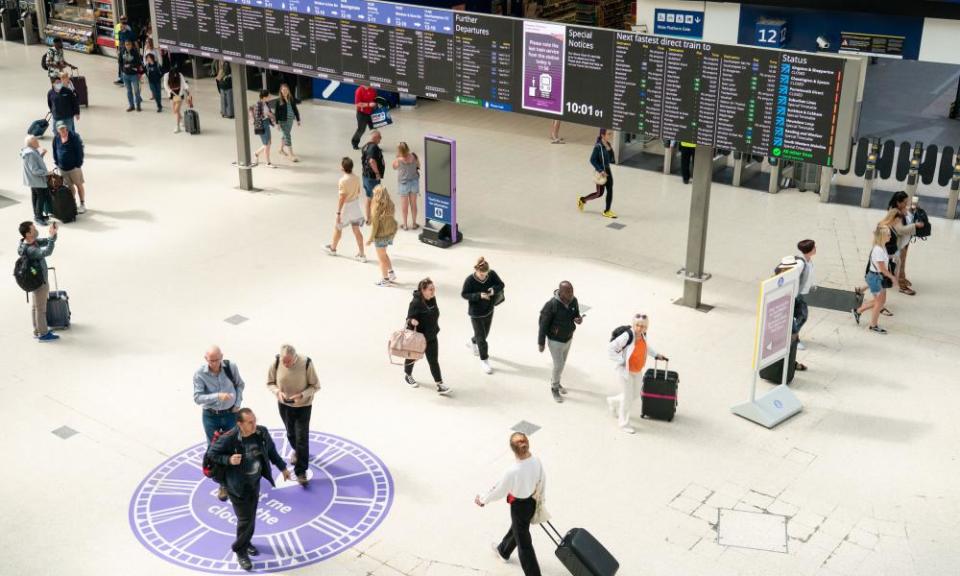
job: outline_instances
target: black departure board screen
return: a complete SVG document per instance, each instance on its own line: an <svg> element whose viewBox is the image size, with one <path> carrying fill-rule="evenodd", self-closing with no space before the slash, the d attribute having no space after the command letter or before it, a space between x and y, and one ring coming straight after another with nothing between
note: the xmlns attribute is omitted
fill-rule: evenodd
<svg viewBox="0 0 960 576"><path fill-rule="evenodd" d="M166 49L219 58L300 74L367 84L379 88L502 111L517 112L761 155L832 166L845 61L836 57L735 46L538 21L486 15L371 0L154 0L159 41Z"/></svg>

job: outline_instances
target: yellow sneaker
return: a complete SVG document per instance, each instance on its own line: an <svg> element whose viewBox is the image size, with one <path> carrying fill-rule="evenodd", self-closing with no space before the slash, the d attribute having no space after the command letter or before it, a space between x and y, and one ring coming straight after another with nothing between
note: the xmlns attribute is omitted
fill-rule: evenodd
<svg viewBox="0 0 960 576"><path fill-rule="evenodd" d="M615 219L618 218L617 214L611 210L607 210L602 213L603 216L609 218Z"/></svg>
<svg viewBox="0 0 960 576"><path fill-rule="evenodd" d="M577 206L579 211L583 212L586 204L583 198L579 197L577 201Z"/></svg>

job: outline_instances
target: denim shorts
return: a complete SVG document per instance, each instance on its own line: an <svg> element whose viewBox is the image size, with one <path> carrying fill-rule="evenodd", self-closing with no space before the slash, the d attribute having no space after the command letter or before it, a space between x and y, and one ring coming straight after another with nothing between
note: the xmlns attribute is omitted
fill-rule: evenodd
<svg viewBox="0 0 960 576"><path fill-rule="evenodd" d="M385 248L393 244L393 237L388 237L390 238L375 239L374 244L376 248Z"/></svg>
<svg viewBox="0 0 960 576"><path fill-rule="evenodd" d="M362 179L363 188L368 199L373 197L373 191L376 186L380 184L381 181L379 179L371 178L364 176Z"/></svg>
<svg viewBox="0 0 960 576"><path fill-rule="evenodd" d="M419 179L415 179L409 181L403 182L399 182L399 188L398 195L400 196L415 195L419 193Z"/></svg>
<svg viewBox="0 0 960 576"><path fill-rule="evenodd" d="M871 293L871 294L876 295L880 293L883 290L882 281L883 276L881 274L871 271L866 274L865 278Z"/></svg>
<svg viewBox="0 0 960 576"><path fill-rule="evenodd" d="M261 142L264 146L271 144L271 133L270 126L269 122L265 121L262 123L263 129L263 133L259 135Z"/></svg>

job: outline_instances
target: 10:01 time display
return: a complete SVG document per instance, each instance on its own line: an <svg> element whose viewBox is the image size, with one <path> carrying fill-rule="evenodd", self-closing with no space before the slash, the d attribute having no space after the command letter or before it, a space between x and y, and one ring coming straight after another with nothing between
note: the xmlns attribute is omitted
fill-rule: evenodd
<svg viewBox="0 0 960 576"><path fill-rule="evenodd" d="M567 112L596 118L603 118L604 114L604 110L593 105L571 102L567 101L566 106Z"/></svg>

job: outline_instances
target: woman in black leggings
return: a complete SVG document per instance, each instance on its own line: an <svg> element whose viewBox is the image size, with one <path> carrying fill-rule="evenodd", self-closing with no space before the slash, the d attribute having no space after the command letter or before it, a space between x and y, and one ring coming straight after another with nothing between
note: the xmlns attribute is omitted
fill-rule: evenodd
<svg viewBox="0 0 960 576"><path fill-rule="evenodd" d="M612 211L613 191L613 176L610 166L615 163L614 151L609 139L611 132L606 129L601 128L590 158L590 163L594 168L597 178L595 192L583 197L578 197L578 210L583 211L587 201L602 197L606 188L605 209L602 215L608 218L617 218L616 213ZM603 184L599 183L604 180Z"/></svg>
<svg viewBox="0 0 960 576"><path fill-rule="evenodd" d="M423 334L427 342L425 354L439 394L444 395L450 391L443 383L438 358L438 344L437 335L439 331L438 321L439 311L436 300L435 285L429 277L419 281L418 288L413 293L413 297L408 309L407 322L408 328L415 330ZM419 385L412 375L415 360L407 360L404 367L405 375L405 382L412 387L418 387Z"/></svg>
<svg viewBox="0 0 960 576"><path fill-rule="evenodd" d="M488 348L487 339L492 323L495 305L502 300L504 284L495 271L491 269L488 262L481 255L474 267L474 272L465 279L462 289L462 297L468 301L468 312L474 332L471 342L475 355L479 356L482 370L490 375L493 371L488 361Z"/></svg>

